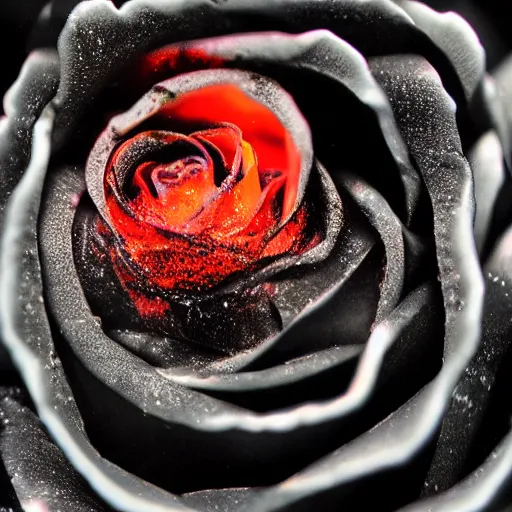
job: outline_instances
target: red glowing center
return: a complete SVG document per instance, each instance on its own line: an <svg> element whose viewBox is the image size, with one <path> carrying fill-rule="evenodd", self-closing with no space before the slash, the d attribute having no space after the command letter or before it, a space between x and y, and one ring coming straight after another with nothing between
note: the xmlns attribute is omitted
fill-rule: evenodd
<svg viewBox="0 0 512 512"><path fill-rule="evenodd" d="M255 269L263 261L289 252L300 253L318 242L318 237L305 234L309 215L303 204L295 213L301 166L300 154L291 136L273 112L233 84L215 84L180 94L164 102L156 117L161 126L167 120L184 127L182 134L167 130L144 131L124 141L111 155L105 174L105 194L109 224L123 250L112 249L116 272L144 315L162 313L160 298L158 303L140 295L141 274L146 285L173 292L209 289L233 274ZM103 224L102 229L106 234L110 230Z"/></svg>

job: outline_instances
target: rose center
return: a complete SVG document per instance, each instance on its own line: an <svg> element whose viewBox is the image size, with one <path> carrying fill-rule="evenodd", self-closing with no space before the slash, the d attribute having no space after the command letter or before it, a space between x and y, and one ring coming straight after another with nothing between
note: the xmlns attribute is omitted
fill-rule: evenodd
<svg viewBox="0 0 512 512"><path fill-rule="evenodd" d="M183 184L187 179L191 178L204 170L207 165L207 161L203 158L195 156L189 156L168 164L159 164L152 169L150 178L159 199L165 199L168 193L174 188ZM184 193L191 193L193 190L188 190Z"/></svg>
<svg viewBox="0 0 512 512"><path fill-rule="evenodd" d="M300 116L293 116L287 111L296 108L275 84L267 84L275 101L275 95L282 99L287 113L283 118L293 117L300 128L295 139L267 103L267 94L259 94L264 83L248 75L238 83L205 83L188 91L189 83L181 84L185 91L171 92L169 82L156 88L126 115L129 125L125 131L107 132L98 145L98 158L95 152L89 160L93 170L106 142L111 146L104 174L105 219L122 251L116 246L111 257L121 263L120 278L126 285L142 276L152 284L152 293L160 289L173 293L185 290L206 290L231 277L235 279L285 254L298 255L321 240L310 228L310 218L304 199L304 185L310 166L309 133ZM142 111L144 126L158 127L134 133L133 116L140 116ZM303 164L301 147L306 158Z"/></svg>

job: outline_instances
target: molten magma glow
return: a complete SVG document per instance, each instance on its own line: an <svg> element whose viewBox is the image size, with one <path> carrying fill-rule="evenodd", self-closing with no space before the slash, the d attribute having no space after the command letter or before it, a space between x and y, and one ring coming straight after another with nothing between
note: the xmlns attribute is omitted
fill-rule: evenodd
<svg viewBox="0 0 512 512"><path fill-rule="evenodd" d="M146 90L153 84L183 73L199 70L221 68L225 66L225 59L206 52L200 48L193 47L186 44L179 44L177 45L171 45L159 48L145 55L137 64L132 76L139 80L144 81Z"/></svg>
<svg viewBox="0 0 512 512"><path fill-rule="evenodd" d="M270 171L279 171L285 179L285 187L282 214L283 218L288 217L294 207L298 187L300 171L300 155L289 133L271 110L248 96L235 85L231 84L220 84L202 88L180 95L176 100L168 102L162 109L162 114L172 119L188 120L187 122L209 125L215 124L220 122L232 124L240 129L244 140L251 145L257 156L258 164L261 172Z"/></svg>
<svg viewBox="0 0 512 512"><path fill-rule="evenodd" d="M243 230L254 217L262 214L260 206L262 192L256 156L251 146L241 138L241 132L235 126L225 126L196 132L187 137L170 133L160 138L171 144L177 141L186 142L191 149L197 149L198 154L190 154L169 162L145 161L136 168L130 186L130 207L136 217L154 227L181 234L199 234L210 230L210 237L221 238ZM131 140L126 142L116 151L113 164L122 157L124 151L129 149ZM218 187L215 183L215 171L224 179ZM144 132L133 138L138 139L151 136L151 132ZM221 169L215 169L212 153L216 160ZM265 188L273 189L270 182Z"/></svg>
<svg viewBox="0 0 512 512"><path fill-rule="evenodd" d="M270 258L287 253L299 254L318 242L318 237L307 235L308 213L305 203L294 213L300 173L300 155L290 135L272 112L232 84L209 86L182 94L164 104L158 115L191 126L203 127L187 135L164 131L144 131L125 141L113 152L105 173L105 187L110 228L118 235L112 254L116 270L124 285L131 291L140 286L142 274L146 285L172 291L209 289L234 273L255 269L263 258ZM156 305L144 298L132 296L143 315ZM146 160L143 151L145 141L158 141L159 151L148 151ZM119 171L135 153L137 163L124 175ZM281 222L292 214L292 218L282 227ZM101 225L102 232L108 232L106 225Z"/></svg>

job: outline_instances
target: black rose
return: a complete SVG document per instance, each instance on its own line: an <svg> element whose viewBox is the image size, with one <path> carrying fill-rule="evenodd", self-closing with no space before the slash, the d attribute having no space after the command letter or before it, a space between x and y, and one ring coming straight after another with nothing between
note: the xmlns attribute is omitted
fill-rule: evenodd
<svg viewBox="0 0 512 512"><path fill-rule="evenodd" d="M418 2L326 0L179 1L131 0L118 7L106 0L89 0L76 6L59 35L58 49L35 49L6 97L0 139L3 227L0 288L2 339L26 387L31 403L6 390L0 411L4 421L0 449L9 478L24 507L46 506L51 510L310 510L367 509L377 501L380 509L479 509L506 504L506 479L512 469L506 407L500 397L506 387L510 309L510 152L507 65L493 79L486 74L484 51L469 25L453 13L441 14Z"/></svg>

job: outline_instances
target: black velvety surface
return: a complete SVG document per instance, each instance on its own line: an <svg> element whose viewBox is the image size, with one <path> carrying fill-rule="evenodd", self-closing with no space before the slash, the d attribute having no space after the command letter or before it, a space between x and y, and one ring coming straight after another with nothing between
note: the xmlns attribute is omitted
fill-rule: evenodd
<svg viewBox="0 0 512 512"><path fill-rule="evenodd" d="M2 62L0 93L5 94L0 129L0 511L271 511L350 510L455 511L506 510L512 503L512 435L510 424L512 281L512 59L511 6L501 1L321 0L164 0L4 1L0 7ZM192 130L183 120L159 117L159 106L212 84L234 84L276 115L299 149L301 164L294 216L304 204L310 216L306 228L321 234L320 241L306 251L267 259L252 271L241 271L211 290L179 294L140 280L128 288L114 258L131 259L109 215L105 173L115 148L141 132ZM145 317L132 292L134 288L147 300L170 301L166 317ZM156 56L177 51L177 61L160 68ZM114 238L104 237L98 225L114 230ZM120 179L131 179L131 167Z"/></svg>

